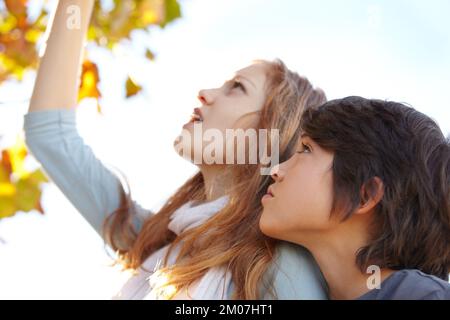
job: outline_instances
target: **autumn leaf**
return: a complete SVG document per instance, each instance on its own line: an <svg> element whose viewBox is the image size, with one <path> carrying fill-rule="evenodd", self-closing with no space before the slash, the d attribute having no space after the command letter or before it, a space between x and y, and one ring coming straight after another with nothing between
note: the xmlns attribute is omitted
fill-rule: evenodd
<svg viewBox="0 0 450 320"><path fill-rule="evenodd" d="M155 55L150 49L146 49L146 53L145 54L146 58L150 60L150 61L154 61L155 59Z"/></svg>
<svg viewBox="0 0 450 320"><path fill-rule="evenodd" d="M139 93L142 89L142 87L135 82L129 75L126 82L126 98L132 97L133 96Z"/></svg>
<svg viewBox="0 0 450 320"><path fill-rule="evenodd" d="M6 0L5 5L7 10L0 12L0 83L11 77L21 80L26 70L35 69L38 63L38 55L36 49L36 44L39 38L43 33L45 29L44 22L47 13L44 9L38 18L34 22L28 20L26 6L28 2L23 0Z"/></svg>
<svg viewBox="0 0 450 320"><path fill-rule="evenodd" d="M100 92L98 88L99 77L98 68L96 64L89 60L85 60L82 65L82 71L79 92L78 99L79 101L85 98L100 98L101 96Z"/></svg>
<svg viewBox="0 0 450 320"><path fill-rule="evenodd" d="M101 95L100 91L98 87L100 81L98 68L96 64L89 60L85 60L82 65L82 69L80 85L78 95L78 102L86 98L94 98L97 102L97 109L100 114L101 112L101 107L99 101Z"/></svg>
<svg viewBox="0 0 450 320"><path fill-rule="evenodd" d="M176 0L165 0L165 15L164 19L160 25L162 26L160 27L165 27L167 24L180 17L181 17L181 10L179 4Z"/></svg>
<svg viewBox="0 0 450 320"><path fill-rule="evenodd" d="M49 181L40 168L32 172L26 170L24 162L28 154L24 141L18 137L16 143L8 149L2 151L2 157L0 161L0 219L14 215L18 211L28 212L32 210L37 210L42 213L43 211L40 203L41 193L40 187L42 183Z"/></svg>
<svg viewBox="0 0 450 320"><path fill-rule="evenodd" d="M37 44L47 28L49 15L45 8L44 2L21 0L1 0L4 4L4 10L0 11L0 85L5 81L12 79L22 80L26 72L37 69L39 58L37 50ZM162 28L181 16L180 6L177 0L112 0L110 7L104 7L104 1L95 1L91 22L87 35L88 40L99 47L111 50L122 41L130 41L132 33L136 31L149 33L149 26L158 26ZM18 211L26 211L35 210L44 213L40 202L41 193L40 186L43 182L48 181L41 169L32 172L26 171L25 160L29 156L23 141L18 140L15 145L1 151L0 170L0 218L12 216ZM99 101L101 97L99 70L101 66L89 60L85 60L82 66L78 100L89 98L97 100L97 111L101 114L101 107ZM127 99L142 92L142 86L128 76L125 85ZM37 18L32 21L27 12L30 5L37 6L38 13ZM155 58L155 54L147 48L144 54L146 59L152 62Z"/></svg>
<svg viewBox="0 0 450 320"><path fill-rule="evenodd" d="M27 9L26 11L26 7L28 0L5 0L5 3L6 7L10 12L16 16L22 15L26 15Z"/></svg>
<svg viewBox="0 0 450 320"><path fill-rule="evenodd" d="M88 40L93 41L99 46L112 50L116 44L125 39L131 39L131 33L136 30L147 32L149 26L154 25L165 26L181 16L181 10L177 0L114 0L112 8L105 9L101 0L95 2L90 26L88 30ZM36 44L45 31L48 18L48 14L41 3L41 11L36 21L30 21L26 11L31 2L26 0L4 0L6 10L0 12L0 84L4 81L11 78L22 79L26 71L36 69L38 64L38 57ZM80 95L80 99L91 97L97 99L101 96L98 86L99 80L97 71L97 76L88 73L81 81L89 81L87 85L81 84L82 88L87 88ZM144 56L149 60L155 60L155 54L147 49ZM96 85L92 85L92 80L96 81ZM102 112L99 104L98 111Z"/></svg>
<svg viewBox="0 0 450 320"><path fill-rule="evenodd" d="M12 172L12 167L10 158L8 150L2 150L2 157L0 161L0 168L4 171L1 171L0 178L6 176L9 181L9 176Z"/></svg>
<svg viewBox="0 0 450 320"><path fill-rule="evenodd" d="M8 157L11 165L12 170L12 174L16 175L19 179L25 177L31 173L25 169L24 162L25 158L28 153L24 141L18 137L15 144L7 150Z"/></svg>

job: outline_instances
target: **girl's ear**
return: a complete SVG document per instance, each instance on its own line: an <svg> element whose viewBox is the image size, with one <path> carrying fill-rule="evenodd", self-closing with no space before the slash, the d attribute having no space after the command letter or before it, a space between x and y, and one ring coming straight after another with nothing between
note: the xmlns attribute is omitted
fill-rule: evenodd
<svg viewBox="0 0 450 320"><path fill-rule="evenodd" d="M360 204L356 210L354 214L365 214L371 212L377 205L381 200L384 194L384 184L381 178L377 177L374 177L369 180L361 187L360 194Z"/></svg>

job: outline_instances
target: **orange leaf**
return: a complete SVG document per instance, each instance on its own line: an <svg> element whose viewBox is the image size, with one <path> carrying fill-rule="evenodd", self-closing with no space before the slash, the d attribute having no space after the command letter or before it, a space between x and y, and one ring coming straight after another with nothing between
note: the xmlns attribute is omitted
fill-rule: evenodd
<svg viewBox="0 0 450 320"><path fill-rule="evenodd" d="M36 205L35 209L41 214L44 214L45 213L42 207L41 202L40 200L39 200Z"/></svg>
<svg viewBox="0 0 450 320"><path fill-rule="evenodd" d="M96 64L88 60L84 60L82 67L82 70L78 100L79 101L86 98L93 98L97 100L97 107L100 112L100 108L98 104L98 100L101 96L100 90L98 89L98 85L100 81L99 76L98 68Z"/></svg>
<svg viewBox="0 0 450 320"><path fill-rule="evenodd" d="M2 168L5 172L5 173L9 178L9 176L12 172L12 167L10 158L9 154L7 150L2 150L2 156L0 164L1 164Z"/></svg>
<svg viewBox="0 0 450 320"><path fill-rule="evenodd" d="M22 16L27 14L26 7L28 0L5 0L5 3L6 7L13 15L18 16Z"/></svg>

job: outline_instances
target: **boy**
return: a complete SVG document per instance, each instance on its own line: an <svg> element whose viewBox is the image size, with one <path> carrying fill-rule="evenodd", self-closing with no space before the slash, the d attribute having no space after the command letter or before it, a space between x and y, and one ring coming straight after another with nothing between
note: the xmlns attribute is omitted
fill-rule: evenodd
<svg viewBox="0 0 450 320"><path fill-rule="evenodd" d="M350 97L343 99L331 101L318 108L306 111L301 120L302 137L299 143L298 152L287 161L279 165L271 177L275 180L262 200L264 208L260 222L261 229L268 236L296 243L309 249L318 263L327 281L330 299L450 299L450 286L448 282L450 259L450 145L435 122L413 109L398 103L366 99L359 97Z"/></svg>

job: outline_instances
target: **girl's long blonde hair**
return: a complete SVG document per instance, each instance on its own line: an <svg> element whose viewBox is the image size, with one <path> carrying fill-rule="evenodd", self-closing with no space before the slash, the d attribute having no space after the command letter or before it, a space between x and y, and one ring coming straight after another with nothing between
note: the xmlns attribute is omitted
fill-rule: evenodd
<svg viewBox="0 0 450 320"><path fill-rule="evenodd" d="M177 289L186 288L205 274L212 267L224 267L231 272L235 290L232 299L259 299L265 274L272 261L277 240L266 237L259 229L259 220L262 209L261 200L271 182L270 175L260 175L261 164L252 165L233 165L228 167L234 179L233 187L229 194L229 201L225 207L199 227L191 229L178 236L168 229L169 219L173 212L187 202L194 200L205 201L205 189L203 177L200 172L193 176L170 197L158 213L147 219L138 233L135 229L131 218L134 214L131 199L131 191L127 194L122 190L120 207L105 219L104 229L105 239L119 255L121 263L128 269L137 269L153 252L170 243L170 249L179 244L180 250L176 265L165 269L170 276L169 284ZM257 60L267 65L266 99L263 107L259 113L259 122L256 129L279 129L279 162L286 160L293 152L300 135L299 122L304 109L315 107L327 101L323 90L313 88L308 80L289 70L281 60L269 61Z"/></svg>

